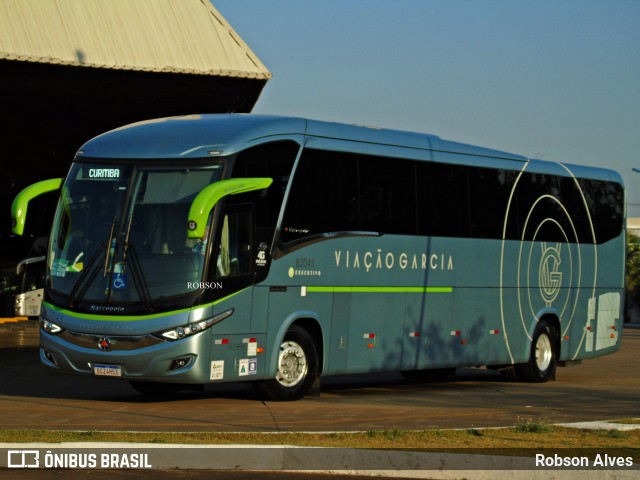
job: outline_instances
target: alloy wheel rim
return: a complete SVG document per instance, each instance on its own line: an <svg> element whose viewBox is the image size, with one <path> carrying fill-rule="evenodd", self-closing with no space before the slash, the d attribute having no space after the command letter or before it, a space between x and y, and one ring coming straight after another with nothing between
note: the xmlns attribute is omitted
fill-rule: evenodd
<svg viewBox="0 0 640 480"><path fill-rule="evenodd" d="M283 387L293 387L302 381L306 376L308 369L306 357L304 350L297 342L291 341L286 341L281 346L278 361L278 371L276 375L276 379Z"/></svg>
<svg viewBox="0 0 640 480"><path fill-rule="evenodd" d="M543 334L538 337L536 344L536 364L538 369L543 372L547 370L551 364L553 352L550 339L546 334Z"/></svg>

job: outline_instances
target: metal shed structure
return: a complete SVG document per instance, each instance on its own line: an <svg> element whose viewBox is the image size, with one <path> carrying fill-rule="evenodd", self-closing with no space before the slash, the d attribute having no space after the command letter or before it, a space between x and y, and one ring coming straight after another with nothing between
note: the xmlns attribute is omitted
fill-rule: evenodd
<svg viewBox="0 0 640 480"><path fill-rule="evenodd" d="M2 292L12 292L16 281L14 277L17 262L28 256L43 255L55 205L55 194L34 200L23 238L10 236L10 206L15 195L28 185L43 179L64 176L77 149L87 140L110 129L149 118L198 113L250 112L271 74L255 54L208 0L0 0L0 96L2 123L0 130L0 202L5 220L0 223L0 267Z"/></svg>
<svg viewBox="0 0 640 480"><path fill-rule="evenodd" d="M1 0L0 5L0 59L38 63L135 71L176 73L250 79L266 81L271 76L266 68L208 0Z"/></svg>
<svg viewBox="0 0 640 480"><path fill-rule="evenodd" d="M250 112L271 74L258 58L208 0L0 0L0 91L3 115L0 142L0 196L6 220L0 223L0 239L9 233L9 206L14 196L25 186L41 179L65 175L74 154L81 144L93 136L128 123L155 117L197 113ZM33 238L49 229L53 201L49 200L35 209L42 210L39 221L34 218L26 230ZM21 253L13 252L20 259Z"/></svg>

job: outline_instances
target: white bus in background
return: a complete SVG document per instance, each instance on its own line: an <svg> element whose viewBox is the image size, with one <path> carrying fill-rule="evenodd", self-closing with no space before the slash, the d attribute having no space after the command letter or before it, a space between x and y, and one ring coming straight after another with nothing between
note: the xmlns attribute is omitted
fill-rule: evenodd
<svg viewBox="0 0 640 480"><path fill-rule="evenodd" d="M20 293L16 294L15 299L15 317L39 317L43 298L44 290L45 256L25 258L19 262L16 268L16 274L20 277L21 283Z"/></svg>

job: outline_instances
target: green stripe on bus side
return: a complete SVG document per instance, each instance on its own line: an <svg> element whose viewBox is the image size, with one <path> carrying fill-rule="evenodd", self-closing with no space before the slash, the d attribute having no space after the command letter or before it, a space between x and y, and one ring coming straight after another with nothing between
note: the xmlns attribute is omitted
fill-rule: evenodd
<svg viewBox="0 0 640 480"><path fill-rule="evenodd" d="M403 287L375 287L353 286L307 286L307 292L316 293L453 293L453 287L413 287L409 286Z"/></svg>
<svg viewBox="0 0 640 480"><path fill-rule="evenodd" d="M125 322L151 320L192 311L192 310L214 306L239 294L252 287L249 287L208 304L200 305L189 308L179 310L148 315L134 316L125 316L105 315L87 314L74 312L57 307L47 302L43 302L47 308L68 316L87 320Z"/></svg>
<svg viewBox="0 0 640 480"><path fill-rule="evenodd" d="M374 287L352 286L307 286L307 292L316 293L453 293L453 287ZM211 303L181 310L156 314L137 316L128 316L102 315L78 313L57 307L47 302L43 302L47 308L62 314L77 318L88 320L121 322L130 321L140 321L156 319L172 315L188 312L194 309L214 306L239 294L251 287L249 287Z"/></svg>

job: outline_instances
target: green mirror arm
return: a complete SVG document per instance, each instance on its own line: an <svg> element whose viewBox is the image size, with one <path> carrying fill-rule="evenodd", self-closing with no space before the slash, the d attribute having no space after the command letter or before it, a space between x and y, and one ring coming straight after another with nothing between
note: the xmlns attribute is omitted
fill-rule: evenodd
<svg viewBox="0 0 640 480"><path fill-rule="evenodd" d="M206 226L209 215L216 203L226 196L264 189L269 187L273 181L271 178L234 178L223 180L209 185L200 191L192 203L189 211L188 222L188 230L187 234L188 238L202 238L205 234Z"/></svg>
<svg viewBox="0 0 640 480"><path fill-rule="evenodd" d="M24 231L24 227L26 219L28 205L31 200L43 194L54 191L59 189L62 183L63 178L56 178L41 181L33 184L23 189L15 198L11 206L12 224L12 232L18 235L22 235Z"/></svg>

